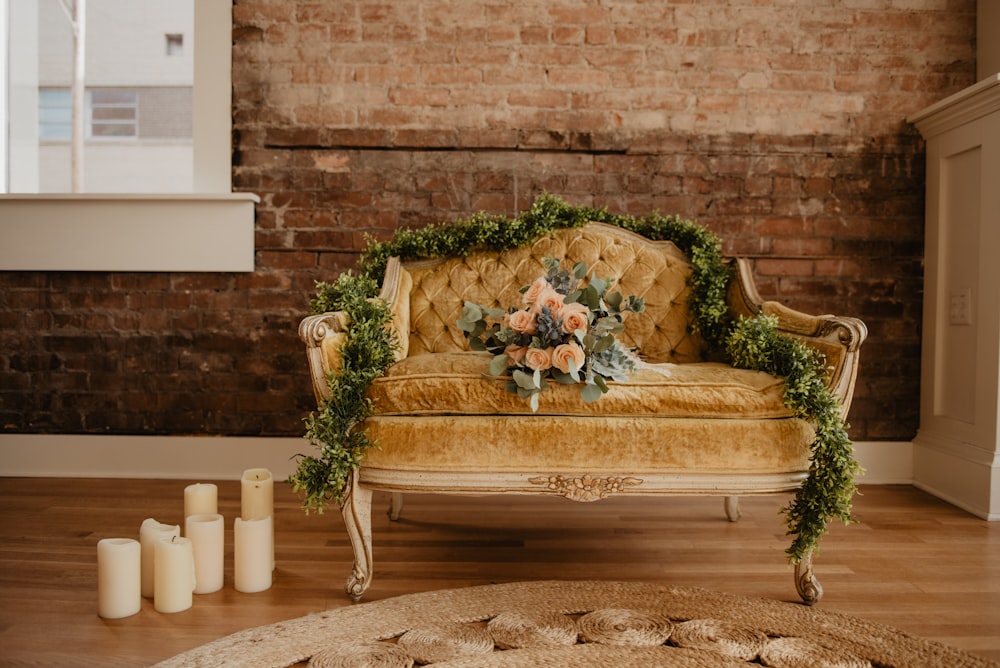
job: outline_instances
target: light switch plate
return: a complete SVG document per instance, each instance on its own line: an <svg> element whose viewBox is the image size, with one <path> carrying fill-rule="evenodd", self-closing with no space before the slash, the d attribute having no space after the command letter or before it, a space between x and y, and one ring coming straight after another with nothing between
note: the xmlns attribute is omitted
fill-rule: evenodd
<svg viewBox="0 0 1000 668"><path fill-rule="evenodd" d="M972 317L972 291L970 287L966 289L951 293L949 300L949 323L952 325L963 325L968 326L973 324Z"/></svg>

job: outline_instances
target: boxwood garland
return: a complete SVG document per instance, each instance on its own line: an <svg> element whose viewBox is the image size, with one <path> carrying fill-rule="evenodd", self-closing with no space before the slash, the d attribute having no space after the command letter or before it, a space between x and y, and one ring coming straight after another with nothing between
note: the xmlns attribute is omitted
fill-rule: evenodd
<svg viewBox="0 0 1000 668"><path fill-rule="evenodd" d="M723 258L720 240L704 227L679 217L652 215L641 218L610 213L603 209L570 205L553 196L543 195L525 212L513 218L480 213L454 223L398 230L389 242L370 241L358 262L358 275L348 271L332 283L317 282L316 297L310 303L311 312L345 311L352 321L349 336L342 349L343 371L328 378L332 397L306 418L306 437L321 449L318 457L301 454L297 470L288 480L302 497L305 511L322 512L330 502L344 503L350 473L357 468L367 448L375 446L365 435L363 423L373 410L365 390L392 364L396 342L386 325L391 319L387 306L374 298L389 258L396 255L407 261L432 258L465 256L476 251L502 251L523 246L558 229L580 227L592 221L615 225L654 240L670 240L689 256L692 265L690 306L695 316L694 326L711 351L738 367L763 371L785 378L785 405L796 415L812 423L816 432L808 477L798 489L791 503L782 509L792 544L786 551L791 562L797 563L817 549L831 519L852 523L852 500L857 491L853 479L859 470L840 410L839 401L825 384L825 359L800 341L777 332L777 319L763 315L734 321L729 313L725 294L733 271Z"/></svg>

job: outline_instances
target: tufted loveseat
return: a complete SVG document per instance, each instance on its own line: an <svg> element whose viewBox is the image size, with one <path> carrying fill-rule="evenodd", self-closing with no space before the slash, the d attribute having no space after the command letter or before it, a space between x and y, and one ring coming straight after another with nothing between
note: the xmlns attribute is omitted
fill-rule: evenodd
<svg viewBox="0 0 1000 668"><path fill-rule="evenodd" d="M389 303L400 345L394 365L368 389L375 411L364 425L379 447L369 450L353 476L342 510L356 558L346 591L357 601L370 585L373 569L370 514L373 490L391 491L390 518L399 518L403 492L462 494L533 494L561 496L574 501L596 501L612 495L715 495L725 497L724 511L733 522L739 517L739 495L783 492L797 488L808 475L814 427L785 407L783 379L705 359L706 347L692 327L693 317L688 308L690 263L671 242L655 242L608 224L592 223L583 227L558 230L527 246L503 252L476 252L464 257L409 263L389 260L380 297ZM504 379L487 375L491 354L471 351L456 322L466 301L497 307L519 303L519 289L544 273L544 257L587 264L596 275L614 277L621 294L645 297L645 311L627 316L621 342L637 349L646 363L624 383L616 383L595 403L583 403L577 385L552 385L541 395L538 411L504 389ZM758 297L747 261L737 259L727 301L733 317L772 313L779 318L779 331L801 339L825 355L829 386L847 415L853 392L860 346L866 335L864 324L853 318L807 315ZM329 398L328 374L336 372L349 323L342 312L304 318L298 331L306 344L314 391L319 401ZM811 605L822 596L809 555L796 564L795 583L801 598ZM657 371L666 364L669 376Z"/></svg>

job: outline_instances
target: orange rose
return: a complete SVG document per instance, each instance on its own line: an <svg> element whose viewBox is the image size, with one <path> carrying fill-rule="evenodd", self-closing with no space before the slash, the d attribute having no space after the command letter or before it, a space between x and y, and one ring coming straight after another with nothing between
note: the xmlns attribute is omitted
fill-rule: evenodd
<svg viewBox="0 0 1000 668"><path fill-rule="evenodd" d="M508 345L504 351L508 358L508 366L515 366L523 363L528 347L524 346Z"/></svg>
<svg viewBox="0 0 1000 668"><path fill-rule="evenodd" d="M520 310L509 314L505 319L509 327L516 332L528 334L534 334L537 330L536 314L525 310Z"/></svg>
<svg viewBox="0 0 1000 668"><path fill-rule="evenodd" d="M535 303L539 297L546 289L550 287L548 280L544 277L538 277L524 294L523 298L526 305L530 305Z"/></svg>
<svg viewBox="0 0 1000 668"><path fill-rule="evenodd" d="M574 343L560 344L553 350L550 364L564 373L570 373L570 360L574 360L573 361L577 370L581 369L586 359L585 354L582 348Z"/></svg>
<svg viewBox="0 0 1000 668"><path fill-rule="evenodd" d="M589 323L589 309L583 304L574 301L573 303L565 304L560 315L563 321L562 328L563 332L569 334L579 330L587 330Z"/></svg>
<svg viewBox="0 0 1000 668"><path fill-rule="evenodd" d="M534 370L543 371L549 369L552 365L550 350L546 348L529 348L526 352L524 358L524 364L528 367Z"/></svg>

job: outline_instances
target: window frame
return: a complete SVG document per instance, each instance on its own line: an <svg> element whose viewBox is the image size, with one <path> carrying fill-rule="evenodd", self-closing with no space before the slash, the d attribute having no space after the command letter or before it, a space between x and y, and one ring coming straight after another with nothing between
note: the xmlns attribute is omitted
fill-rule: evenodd
<svg viewBox="0 0 1000 668"><path fill-rule="evenodd" d="M231 68L232 0L195 0L195 30L193 44L195 59L193 102L194 187L192 193L143 195L125 194L0 194L0 264L0 270L25 271L169 271L252 272L254 268L254 209L259 197L251 193L233 193L231 186ZM15 0L0 0L0 29L7 30L10 9ZM6 81L2 81L0 101L5 103ZM0 59L0 69L9 69L9 64Z"/></svg>

